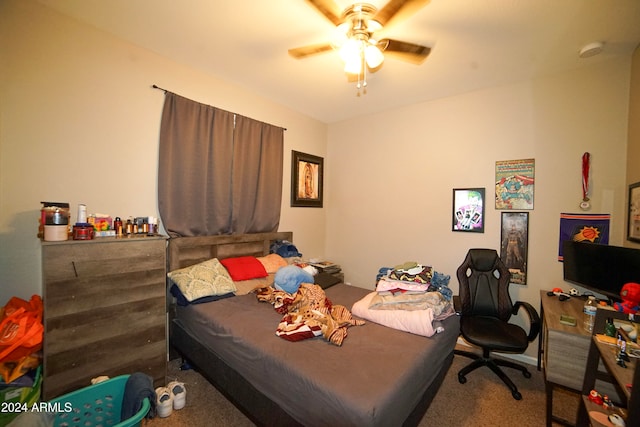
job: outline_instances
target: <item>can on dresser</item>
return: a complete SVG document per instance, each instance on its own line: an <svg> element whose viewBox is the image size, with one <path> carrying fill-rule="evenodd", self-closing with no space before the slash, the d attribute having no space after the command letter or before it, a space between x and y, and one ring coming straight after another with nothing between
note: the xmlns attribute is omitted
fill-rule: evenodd
<svg viewBox="0 0 640 427"><path fill-rule="evenodd" d="M63 202L41 202L43 206L41 210L40 226L43 237L45 241L62 241L68 239L69 227L69 220L70 216L69 211L69 203Z"/></svg>

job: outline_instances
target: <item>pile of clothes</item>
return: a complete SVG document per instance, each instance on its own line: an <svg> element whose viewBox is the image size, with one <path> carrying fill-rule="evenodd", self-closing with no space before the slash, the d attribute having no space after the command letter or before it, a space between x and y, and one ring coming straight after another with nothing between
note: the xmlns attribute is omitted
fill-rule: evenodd
<svg viewBox="0 0 640 427"><path fill-rule="evenodd" d="M452 292L448 285L450 276L439 273L430 266L423 265L416 262L406 262L392 268L384 267L380 269L377 279L376 290L354 304L352 313L367 320L400 330L424 336L431 336L444 330L441 326L434 326L432 322L444 319L455 314L452 302Z"/></svg>
<svg viewBox="0 0 640 427"><path fill-rule="evenodd" d="M365 324L362 320L354 319L348 309L341 305L334 304L327 298L323 289L314 283L314 276L304 269L294 265L279 268L275 275L273 286L269 286L256 290L257 301L271 303L275 310L283 316L276 329L276 335L288 341L299 341L319 336L334 345L341 346L347 335L347 328L351 326L359 326Z"/></svg>
<svg viewBox="0 0 640 427"><path fill-rule="evenodd" d="M377 282L375 295L369 308L374 309L389 309L420 310L431 307L436 311L436 317L451 307L452 292L448 285L451 276L440 274L430 266L427 266L411 261L390 268L384 267L378 273L382 273Z"/></svg>

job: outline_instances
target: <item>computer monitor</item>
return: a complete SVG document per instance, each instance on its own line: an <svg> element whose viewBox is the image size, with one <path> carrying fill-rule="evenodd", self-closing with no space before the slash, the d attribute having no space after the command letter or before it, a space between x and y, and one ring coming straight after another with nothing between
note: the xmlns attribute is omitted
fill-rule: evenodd
<svg viewBox="0 0 640 427"><path fill-rule="evenodd" d="M623 285L630 282L640 283L640 250L616 246L572 241L563 241L563 272L564 280L597 293L604 295L613 301L620 301L620 292Z"/></svg>

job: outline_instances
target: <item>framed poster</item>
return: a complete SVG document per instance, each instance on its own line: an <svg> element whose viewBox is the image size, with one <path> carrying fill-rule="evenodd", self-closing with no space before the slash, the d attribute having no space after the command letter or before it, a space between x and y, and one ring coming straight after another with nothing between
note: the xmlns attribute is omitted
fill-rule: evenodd
<svg viewBox="0 0 640 427"><path fill-rule="evenodd" d="M529 212L503 212L501 215L501 242L500 257L511 273L511 283L515 284L526 285L527 275L528 245L528 232Z"/></svg>
<svg viewBox="0 0 640 427"><path fill-rule="evenodd" d="M292 163L291 168L292 172L291 189L291 207L323 207L323 158L316 156L295 151L292 150Z"/></svg>
<svg viewBox="0 0 640 427"><path fill-rule="evenodd" d="M468 188L466 189L453 189L453 204L452 231L476 232L480 233L484 233L484 208L485 188Z"/></svg>
<svg viewBox="0 0 640 427"><path fill-rule="evenodd" d="M640 182L629 185L629 190L628 225L627 240L635 242L640 242Z"/></svg>
<svg viewBox="0 0 640 427"><path fill-rule="evenodd" d="M495 175L495 208L498 210L532 210L534 207L534 183L535 159L525 159L519 160L497 161Z"/></svg>

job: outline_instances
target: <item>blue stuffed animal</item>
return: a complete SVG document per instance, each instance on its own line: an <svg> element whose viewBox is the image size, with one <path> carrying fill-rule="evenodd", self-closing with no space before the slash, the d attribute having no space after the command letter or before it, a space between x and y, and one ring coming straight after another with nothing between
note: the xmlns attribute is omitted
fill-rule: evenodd
<svg viewBox="0 0 640 427"><path fill-rule="evenodd" d="M279 290L292 294L296 292L300 286L301 283L314 283L314 278L311 274L299 267L294 265L291 265L280 268L276 273L274 279L274 287Z"/></svg>

